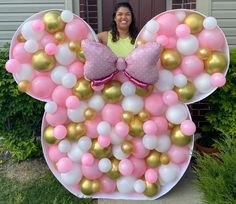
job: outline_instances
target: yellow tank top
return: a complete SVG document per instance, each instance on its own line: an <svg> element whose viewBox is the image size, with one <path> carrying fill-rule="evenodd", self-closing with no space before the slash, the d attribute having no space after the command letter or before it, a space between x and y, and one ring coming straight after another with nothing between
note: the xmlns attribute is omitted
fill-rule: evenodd
<svg viewBox="0 0 236 204"><path fill-rule="evenodd" d="M130 37L124 38L125 39L120 38L117 42L113 42L112 39L112 37L111 32L108 32L108 37L107 46L119 57L124 57L128 55L134 48L134 46L130 41Z"/></svg>

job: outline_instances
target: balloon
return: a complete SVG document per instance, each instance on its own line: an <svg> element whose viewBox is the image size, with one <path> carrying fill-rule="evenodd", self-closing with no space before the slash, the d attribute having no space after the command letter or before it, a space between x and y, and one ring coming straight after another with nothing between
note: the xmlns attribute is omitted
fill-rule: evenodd
<svg viewBox="0 0 236 204"><path fill-rule="evenodd" d="M90 153L84 153L82 157L81 158L81 162L83 166L92 166L94 164L95 160L92 154Z"/></svg>
<svg viewBox="0 0 236 204"><path fill-rule="evenodd" d="M206 93L210 91L213 87L211 83L210 82L210 75L206 73L202 73L204 74L200 74L194 81L194 85L196 88L198 92L202 93Z"/></svg>
<svg viewBox="0 0 236 204"><path fill-rule="evenodd" d="M164 92L163 96L162 98L164 103L168 106L170 106L176 104L178 101L178 95L176 94L177 93L171 90Z"/></svg>
<svg viewBox="0 0 236 204"><path fill-rule="evenodd" d="M147 168L146 165L145 160L136 158L137 157L132 156L130 158L129 156L129 160L133 163L134 168L132 173L132 177L133 176L137 178L139 178L144 175L145 172Z"/></svg>
<svg viewBox="0 0 236 204"><path fill-rule="evenodd" d="M45 51L47 55L55 55L57 51L57 45L54 43L49 43L45 45Z"/></svg>
<svg viewBox="0 0 236 204"><path fill-rule="evenodd" d="M64 77L63 75L62 82L63 86L66 88L72 88L76 85L77 79L76 75L75 75L71 73L66 73Z"/></svg>
<svg viewBox="0 0 236 204"><path fill-rule="evenodd" d="M202 60L200 59L195 55L189 55L191 56L186 56L182 58L181 69L183 70L183 74L187 76L188 77L195 77L199 75L199 74L203 72L204 68L204 64Z"/></svg>
<svg viewBox="0 0 236 204"><path fill-rule="evenodd" d="M161 55L161 63L163 67L169 70L172 70L176 68L180 65L181 61L181 57L179 53L175 50L170 50L170 49L168 50L164 50Z"/></svg>
<svg viewBox="0 0 236 204"><path fill-rule="evenodd" d="M218 52L216 51L214 52L213 52L211 56L205 61L205 69L207 73L212 74L218 72L223 72L226 68L227 64L227 60L225 56L222 52Z"/></svg>
<svg viewBox="0 0 236 204"><path fill-rule="evenodd" d="M115 103L121 101L123 97L121 90L121 86L120 82L116 81L112 81L108 83L107 83L102 91L103 97L105 100L106 101L111 103Z"/></svg>
<svg viewBox="0 0 236 204"><path fill-rule="evenodd" d="M190 154L189 149L185 147L183 148L184 147L180 147L173 145L172 145L170 149L168 151L168 155L169 155L172 162L176 164L181 164L185 162L189 158Z"/></svg>
<svg viewBox="0 0 236 204"><path fill-rule="evenodd" d="M102 110L102 116L103 120L108 122L109 123L113 126L120 121L120 118L122 113L122 109L120 105L116 104L108 104L110 103L106 104ZM104 102L103 103L104 105Z"/></svg>
<svg viewBox="0 0 236 204"><path fill-rule="evenodd" d="M44 31L45 27L45 26L42 20L38 19L34 20L33 19L31 26L32 24L32 30L35 32L40 32Z"/></svg>
<svg viewBox="0 0 236 204"><path fill-rule="evenodd" d="M147 171L145 173L145 180L150 183L152 184L157 182L158 174L157 176L157 171L154 169L147 169Z"/></svg>
<svg viewBox="0 0 236 204"><path fill-rule="evenodd" d="M110 145L111 141L111 137L109 136L104 136L106 137L99 135L97 140L98 140L99 145L103 147L108 147Z"/></svg>
<svg viewBox="0 0 236 204"><path fill-rule="evenodd" d="M115 191L116 187L116 182L108 177L106 176L104 176L100 178L101 186L101 192L106 193L111 193Z"/></svg>
<svg viewBox="0 0 236 204"><path fill-rule="evenodd" d="M71 22L73 19L73 13L69 10L64 10L62 11L60 16L63 21L67 23Z"/></svg>
<svg viewBox="0 0 236 204"><path fill-rule="evenodd" d="M211 75L210 80L211 84L215 87L220 87L224 86L225 82L226 84L226 79L224 75L221 73L215 73Z"/></svg>
<svg viewBox="0 0 236 204"><path fill-rule="evenodd" d="M79 79L83 77L84 70L83 67L84 66L83 63L80 62L80 61L76 61L72 63L69 67L69 72L75 74L77 77Z"/></svg>
<svg viewBox="0 0 236 204"><path fill-rule="evenodd" d="M122 107L125 111L129 111L135 114L139 113L143 108L144 104L142 98L138 96L134 95L135 96L128 96L123 99L122 103Z"/></svg>
<svg viewBox="0 0 236 204"><path fill-rule="evenodd" d="M7 71L11 73L14 73L20 70L20 67L21 65L18 60L14 59L10 59L10 61L9 59L5 65Z"/></svg>
<svg viewBox="0 0 236 204"><path fill-rule="evenodd" d="M61 178L64 184L65 183L67 185L73 185L77 183L81 180L82 176L82 173L79 166L75 165L72 168L72 170L66 173L62 173L61 176Z"/></svg>
<svg viewBox="0 0 236 204"><path fill-rule="evenodd" d="M122 122L118 122L115 126L115 132L118 136L123 138L127 136L129 132L129 127L126 123Z"/></svg>
<svg viewBox="0 0 236 204"><path fill-rule="evenodd" d="M147 134L154 135L157 131L157 127L155 122L151 120L147 120L149 121L144 122L143 127L144 132Z"/></svg>
<svg viewBox="0 0 236 204"><path fill-rule="evenodd" d="M131 153L133 150L133 145L132 141L128 140L126 140L122 142L121 145L121 150L126 154L131 154Z"/></svg>
<svg viewBox="0 0 236 204"><path fill-rule="evenodd" d="M30 82L26 80L23 80L19 82L18 85L18 90L22 92L26 92L29 91L29 90L31 86Z"/></svg>
<svg viewBox="0 0 236 204"><path fill-rule="evenodd" d="M122 159L119 163L118 170L119 168L120 173L124 176L130 176L132 173L134 169L134 166L132 162L128 159Z"/></svg>
<svg viewBox="0 0 236 204"><path fill-rule="evenodd" d="M176 145L181 147L185 146L191 142L192 138L184 134L181 130L179 126L175 126L171 131L171 134L170 135L172 143ZM181 123L181 124L185 124L187 120L186 120Z"/></svg>
<svg viewBox="0 0 236 204"><path fill-rule="evenodd" d="M169 42L168 37L164 35L160 35L156 38L156 42L162 45L162 46L166 46Z"/></svg>
<svg viewBox="0 0 236 204"><path fill-rule="evenodd" d="M151 168L155 168L161 165L160 159L161 153L154 150L153 149L145 159L147 166Z"/></svg>
<svg viewBox="0 0 236 204"><path fill-rule="evenodd" d="M50 113L55 113L57 109L57 104L55 102L51 101L50 101L46 103L44 108L45 110L45 112Z"/></svg>
<svg viewBox="0 0 236 204"><path fill-rule="evenodd" d="M143 126L143 122L138 117L134 117L136 118L132 119L129 125L130 127L129 135L136 137L142 137L144 135Z"/></svg>
<svg viewBox="0 0 236 204"><path fill-rule="evenodd" d="M189 26L185 24L182 24L178 25L176 29L176 33L177 37L182 38L189 36L191 32L190 27L187 27Z"/></svg>
<svg viewBox="0 0 236 204"><path fill-rule="evenodd" d="M145 26L146 30L151 31L149 32L155 33L159 30L159 26L160 26L158 22L156 20L152 19L151 20L147 22Z"/></svg>
<svg viewBox="0 0 236 204"><path fill-rule="evenodd" d="M208 58L211 54L211 49L207 48L199 48L197 51L196 55L201 59L203 60L207 60Z"/></svg>
<svg viewBox="0 0 236 204"><path fill-rule="evenodd" d="M62 139L64 139L67 134L67 130L65 126L61 125L58 125L54 128L53 133L54 137L61 140Z"/></svg>
<svg viewBox="0 0 236 204"><path fill-rule="evenodd" d="M63 140L61 140L58 145L58 150L62 153L66 153L70 151L71 149L71 144L69 140L65 139Z"/></svg>
<svg viewBox="0 0 236 204"><path fill-rule="evenodd" d="M66 173L72 170L73 163L72 162L68 157L64 157L60 159L59 160L56 164L57 170L61 173Z"/></svg>
<svg viewBox="0 0 236 204"><path fill-rule="evenodd" d="M183 55L191 55L195 53L199 46L199 42L197 38L193 35L189 35L189 36L184 38L180 38L177 40L177 44L176 46L179 53Z"/></svg>
<svg viewBox="0 0 236 204"><path fill-rule="evenodd" d="M50 71L51 70L55 67L56 61L54 57L54 56L47 55L43 50L38 50L40 51L35 52L32 57L32 65L37 71L46 72Z"/></svg>
<svg viewBox="0 0 236 204"><path fill-rule="evenodd" d="M190 100L195 96L196 90L195 86L190 82L188 82L184 87L180 88L175 87L174 90L177 93L179 100L185 102Z"/></svg>
<svg viewBox="0 0 236 204"><path fill-rule="evenodd" d="M80 102L78 98L79 97L74 96L71 96L67 97L65 102L67 103L65 103L67 108L70 109L75 109L79 107Z"/></svg>
<svg viewBox="0 0 236 204"><path fill-rule="evenodd" d="M211 17L206 17L203 21L203 27L208 30L210 30L215 29L217 25L217 21L216 18L209 16Z"/></svg>
<svg viewBox="0 0 236 204"><path fill-rule="evenodd" d="M187 119L188 115L188 112L186 108L183 104L182 104L179 103L169 107L166 112L166 117L168 121L174 124L179 124L186 119Z"/></svg>
<svg viewBox="0 0 236 204"><path fill-rule="evenodd" d="M92 144L92 142L90 138L86 136L83 136L82 138L81 136L78 142L78 145L81 150L85 152L89 150L91 148Z"/></svg>
<svg viewBox="0 0 236 204"><path fill-rule="evenodd" d="M186 120L182 122L180 128L181 132L186 135L189 136L193 135L194 134L196 130L196 125L192 122L194 121L188 120Z"/></svg>
<svg viewBox="0 0 236 204"><path fill-rule="evenodd" d="M152 150L156 148L158 143L158 137L155 135L146 135L148 134L144 135L143 140L144 147L147 149Z"/></svg>
<svg viewBox="0 0 236 204"><path fill-rule="evenodd" d="M13 58L19 62L22 63L27 63L31 62L32 56L32 54L27 52L26 51L24 48L24 43L20 43L16 44L13 48L12 53Z"/></svg>
<svg viewBox="0 0 236 204"><path fill-rule="evenodd" d="M21 64L20 69L15 72L15 76L18 81L25 80L31 81L31 80L35 78L35 74L36 74L33 68L30 64ZM16 67L13 69L17 69L17 65L13 65Z"/></svg>
<svg viewBox="0 0 236 204"><path fill-rule="evenodd" d="M63 44L58 45L56 55L55 53L55 57L58 63L60 63L62 65L67 65L65 66L69 65L76 60L76 54L70 50L67 43L63 43Z"/></svg>
<svg viewBox="0 0 236 204"><path fill-rule="evenodd" d="M50 33L55 33L59 31L62 31L64 29L65 25L65 23L61 20L60 15L61 12L53 10L51 11L47 11L49 12L45 13L43 17L43 21L45 26L45 30Z"/></svg>
<svg viewBox="0 0 236 204"><path fill-rule="evenodd" d="M174 81L174 85L179 88L180 88L184 87L187 83L187 79L185 75L181 74L177 74L176 76L175 74Z"/></svg>
<svg viewBox="0 0 236 204"><path fill-rule="evenodd" d="M124 176L120 178L117 181L117 188L120 193L126 193L124 194L132 193L134 190L133 186L135 181L135 178L131 176Z"/></svg>
<svg viewBox="0 0 236 204"><path fill-rule="evenodd" d="M166 106L162 99L162 98L161 94L157 93L156 93L154 94L153 94L149 96L145 99L145 109L149 112L154 116L159 116L163 114L166 110Z"/></svg>
<svg viewBox="0 0 236 204"><path fill-rule="evenodd" d="M165 152L169 149L171 145L171 141L169 136L164 134L159 136L158 135L158 139L157 144L155 149L159 152Z"/></svg>
<svg viewBox="0 0 236 204"><path fill-rule="evenodd" d="M149 150L145 148L143 143L141 139L137 138L135 138L132 140L134 148L133 149L133 153L132 151L133 156L139 159L141 159L145 157L149 154Z"/></svg>
<svg viewBox="0 0 236 204"><path fill-rule="evenodd" d="M35 30L35 21L29 21L24 23L21 29L21 33L25 40L29 40L30 39L35 40L39 40L43 37L44 33L42 29L41 31Z"/></svg>
<svg viewBox="0 0 236 204"><path fill-rule="evenodd" d="M24 45L24 49L29 53L33 53L37 51L38 51L39 47L39 44L34 40L27 40Z"/></svg>
<svg viewBox="0 0 236 204"><path fill-rule="evenodd" d="M90 84L90 82L85 79L82 78L78 80L76 84L73 88L73 90L72 90L74 95L78 96L80 100L84 100L88 99L92 96L94 91L93 90Z"/></svg>
<svg viewBox="0 0 236 204"><path fill-rule="evenodd" d="M99 170L104 173L106 173L110 171L112 167L112 165L111 161L107 158L103 158L99 161L98 166Z"/></svg>
<svg viewBox="0 0 236 204"><path fill-rule="evenodd" d="M176 180L180 170L178 166L175 164L171 163L166 165L161 165L159 168L159 176L162 183L165 184L173 182Z"/></svg>
<svg viewBox="0 0 236 204"><path fill-rule="evenodd" d="M161 70L160 73L158 82L155 84L155 88L156 86L157 90L162 91L166 91L172 89L174 85L173 82L174 84L174 79L173 75L170 71L166 70Z"/></svg>
<svg viewBox="0 0 236 204"><path fill-rule="evenodd" d="M136 180L134 184L134 190L138 193L143 193L145 191L146 187L145 182L143 180L139 179L140 180Z"/></svg>
<svg viewBox="0 0 236 204"><path fill-rule="evenodd" d="M121 86L121 91L124 96L128 96L136 94L135 93L136 88L134 84L128 81L126 82L124 82Z"/></svg>
<svg viewBox="0 0 236 204"><path fill-rule="evenodd" d="M86 120L93 120L91 119L95 118L96 114L96 110L95 110L92 108L87 108L84 112L84 116Z"/></svg>
<svg viewBox="0 0 236 204"><path fill-rule="evenodd" d="M158 183L150 183L146 181L145 184L146 184L146 188L144 192L144 196L145 195L149 197L152 197L156 195L160 190L160 184Z"/></svg>
<svg viewBox="0 0 236 204"><path fill-rule="evenodd" d="M60 160L62 158L66 156L65 154L60 152L57 145L50 145L48 151L48 155L50 160L54 162L56 162Z"/></svg>
<svg viewBox="0 0 236 204"><path fill-rule="evenodd" d="M63 124L67 121L68 117L67 119L66 109L59 107L58 107L56 111L57 112L51 113L46 113L46 121L51 125L56 126L62 124Z"/></svg>
<svg viewBox="0 0 236 204"><path fill-rule="evenodd" d="M66 100L69 96L73 95L72 94L71 90L66 88L62 86L57 86L52 93L52 97L53 101L57 103L57 105L65 107L63 106L66 106Z"/></svg>
<svg viewBox="0 0 236 204"><path fill-rule="evenodd" d="M196 13L192 13L192 14L187 15L185 19L184 18L184 23L190 27L191 31L192 34L196 34L200 32L203 28L203 21L204 17L201 15Z"/></svg>

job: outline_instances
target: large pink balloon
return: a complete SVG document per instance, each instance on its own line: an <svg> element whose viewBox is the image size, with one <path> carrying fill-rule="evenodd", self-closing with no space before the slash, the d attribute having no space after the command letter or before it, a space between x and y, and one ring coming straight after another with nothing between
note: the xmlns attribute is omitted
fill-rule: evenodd
<svg viewBox="0 0 236 204"><path fill-rule="evenodd" d="M101 177L102 176L102 172L99 170L98 165L98 160L95 160L93 164L93 165L88 166L84 165L82 165L82 172L85 177L89 179L97 179Z"/></svg>
<svg viewBox="0 0 236 204"><path fill-rule="evenodd" d="M149 96L145 99L145 109L149 112L154 116L159 116L163 114L166 110L167 107L163 101L161 94L156 93L154 94L153 94Z"/></svg>
<svg viewBox="0 0 236 204"><path fill-rule="evenodd" d="M111 193L115 191L116 187L116 181L111 179L110 178L106 176L102 176L100 179L101 188L101 192L106 193Z"/></svg>
<svg viewBox="0 0 236 204"><path fill-rule="evenodd" d="M108 104L106 105L105 105L102 111L102 116L103 120L107 121L108 122L112 125L114 126L115 125L119 122L121 118L122 108L120 105L116 104Z"/></svg>
<svg viewBox="0 0 236 204"><path fill-rule="evenodd" d="M134 168L132 173L132 177L133 176L137 178L139 178L144 175L144 174L146 170L147 169L145 160L136 158L137 157L132 156L128 159L133 163Z"/></svg>
<svg viewBox="0 0 236 204"><path fill-rule="evenodd" d="M68 117L67 116L67 112L65 108L59 107L58 107L56 112L51 114L52 113L46 113L46 120L48 123L49 124L53 126L55 126L63 124L67 121Z"/></svg>
<svg viewBox="0 0 236 204"><path fill-rule="evenodd" d="M71 89L66 88L63 86L57 86L54 91L53 90L52 97L53 101L57 103L57 105L62 106L66 106L66 100L70 95L71 97L72 93Z"/></svg>
<svg viewBox="0 0 236 204"><path fill-rule="evenodd" d="M26 51L24 48L24 43L18 43L18 45L17 43L13 49L12 55L12 59L13 58L17 60L22 63L29 63L31 60L32 56L33 55L27 52Z"/></svg>
<svg viewBox="0 0 236 204"><path fill-rule="evenodd" d="M174 145L173 144L169 150L168 149L168 154L172 162L176 164L181 164L185 162L189 157L191 153L190 152L188 147L181 147Z"/></svg>

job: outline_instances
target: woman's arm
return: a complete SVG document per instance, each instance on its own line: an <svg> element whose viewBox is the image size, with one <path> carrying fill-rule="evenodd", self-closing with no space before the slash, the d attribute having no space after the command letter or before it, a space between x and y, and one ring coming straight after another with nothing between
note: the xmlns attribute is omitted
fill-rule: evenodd
<svg viewBox="0 0 236 204"><path fill-rule="evenodd" d="M107 31L103 32L97 34L99 41L105 45L107 45L108 33Z"/></svg>

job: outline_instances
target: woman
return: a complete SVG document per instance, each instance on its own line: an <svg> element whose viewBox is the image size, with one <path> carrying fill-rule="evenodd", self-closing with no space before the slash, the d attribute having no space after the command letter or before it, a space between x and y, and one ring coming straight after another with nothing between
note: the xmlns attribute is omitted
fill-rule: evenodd
<svg viewBox="0 0 236 204"><path fill-rule="evenodd" d="M111 30L109 31L102 32L97 35L100 41L101 42L109 47L118 57L122 57L126 56L134 49L134 45L138 30L137 29L134 15L133 10L130 4L126 2L122 2L124 3L119 3L115 6L113 14L113 18L111 26Z"/></svg>

